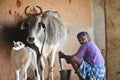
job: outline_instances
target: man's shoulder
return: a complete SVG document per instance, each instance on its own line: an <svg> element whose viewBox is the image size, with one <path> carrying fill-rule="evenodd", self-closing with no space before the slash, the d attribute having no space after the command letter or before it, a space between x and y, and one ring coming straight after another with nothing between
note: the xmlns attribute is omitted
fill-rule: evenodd
<svg viewBox="0 0 120 80"><path fill-rule="evenodd" d="M84 44L87 46L92 46L96 44L92 41L89 41Z"/></svg>

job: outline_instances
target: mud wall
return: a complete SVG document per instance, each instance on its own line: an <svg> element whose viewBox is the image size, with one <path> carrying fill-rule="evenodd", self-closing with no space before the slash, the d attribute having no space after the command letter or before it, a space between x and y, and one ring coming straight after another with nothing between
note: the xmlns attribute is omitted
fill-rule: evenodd
<svg viewBox="0 0 120 80"><path fill-rule="evenodd" d="M120 5L120 0L105 0L106 20L106 30L107 42L106 40L107 44L107 50L106 48L107 52L107 74L108 80L120 80L120 57L119 59L120 53L120 31L119 32L120 28L120 7L119 3Z"/></svg>
<svg viewBox="0 0 120 80"><path fill-rule="evenodd" d="M67 29L68 37L68 39L63 50L66 54L74 54L78 48L79 47L79 43L77 41L76 36L78 32L83 31L87 31L94 40L92 21L91 12L91 2L88 0L0 0L0 80L14 80L14 72L10 61L10 57L11 45L13 39L18 40L22 40L25 38L25 34L18 29L19 26L17 25L19 24L18 20L21 20L24 16L25 18L24 9L27 5L31 6L31 8L32 10L32 7L38 5L42 7L43 11L50 10L54 10L59 12L64 23ZM55 70L55 79L59 78L59 71L58 56L56 57ZM64 61L64 68L69 69L67 68L71 68L71 66L66 64ZM73 73L72 77L74 78L73 80L76 78L73 71ZM74 44L74 48L73 46ZM47 62L46 63L47 65ZM47 66L46 67L47 69Z"/></svg>
<svg viewBox="0 0 120 80"><path fill-rule="evenodd" d="M105 59L106 55L105 57L106 48L105 50L106 46L106 40L105 36L106 38L105 33L105 11L104 7L106 7L104 5L105 1L103 0L93 0L93 4L92 2L93 6L92 10L93 12L92 11L93 17L92 21L93 19L94 32L94 38L95 42L101 50L104 56Z"/></svg>

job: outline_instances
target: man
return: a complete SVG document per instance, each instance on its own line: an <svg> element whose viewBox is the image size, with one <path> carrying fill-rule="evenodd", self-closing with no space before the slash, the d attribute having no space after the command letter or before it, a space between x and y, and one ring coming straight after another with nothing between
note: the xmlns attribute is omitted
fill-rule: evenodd
<svg viewBox="0 0 120 80"><path fill-rule="evenodd" d="M68 64L71 64L78 76L80 80L82 79L83 80L88 79L86 78L90 77L96 80L100 80L100 79L104 78L105 74L105 69L104 64L105 62L103 57L100 51L100 50L92 40L91 42L91 40L88 33L86 32L82 32L78 33L77 37L79 42L80 42L81 45L79 49L76 54L72 55L66 55L62 52L59 52L59 56L60 58L64 58Z"/></svg>

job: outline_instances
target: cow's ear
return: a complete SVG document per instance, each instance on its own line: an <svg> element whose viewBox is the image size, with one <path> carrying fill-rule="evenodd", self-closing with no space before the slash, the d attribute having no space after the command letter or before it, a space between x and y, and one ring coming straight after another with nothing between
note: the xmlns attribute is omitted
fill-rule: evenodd
<svg viewBox="0 0 120 80"><path fill-rule="evenodd" d="M28 25L28 23L27 22L23 22L21 25L21 30L27 29Z"/></svg>
<svg viewBox="0 0 120 80"><path fill-rule="evenodd" d="M46 27L44 23L42 21L42 26L45 30L46 28Z"/></svg>

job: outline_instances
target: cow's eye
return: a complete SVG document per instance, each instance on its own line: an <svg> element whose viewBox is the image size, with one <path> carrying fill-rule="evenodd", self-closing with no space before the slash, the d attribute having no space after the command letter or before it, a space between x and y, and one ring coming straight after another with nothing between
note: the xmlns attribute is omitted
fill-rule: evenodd
<svg viewBox="0 0 120 80"><path fill-rule="evenodd" d="M40 27L41 29L42 24L40 21L38 24L39 29Z"/></svg>

